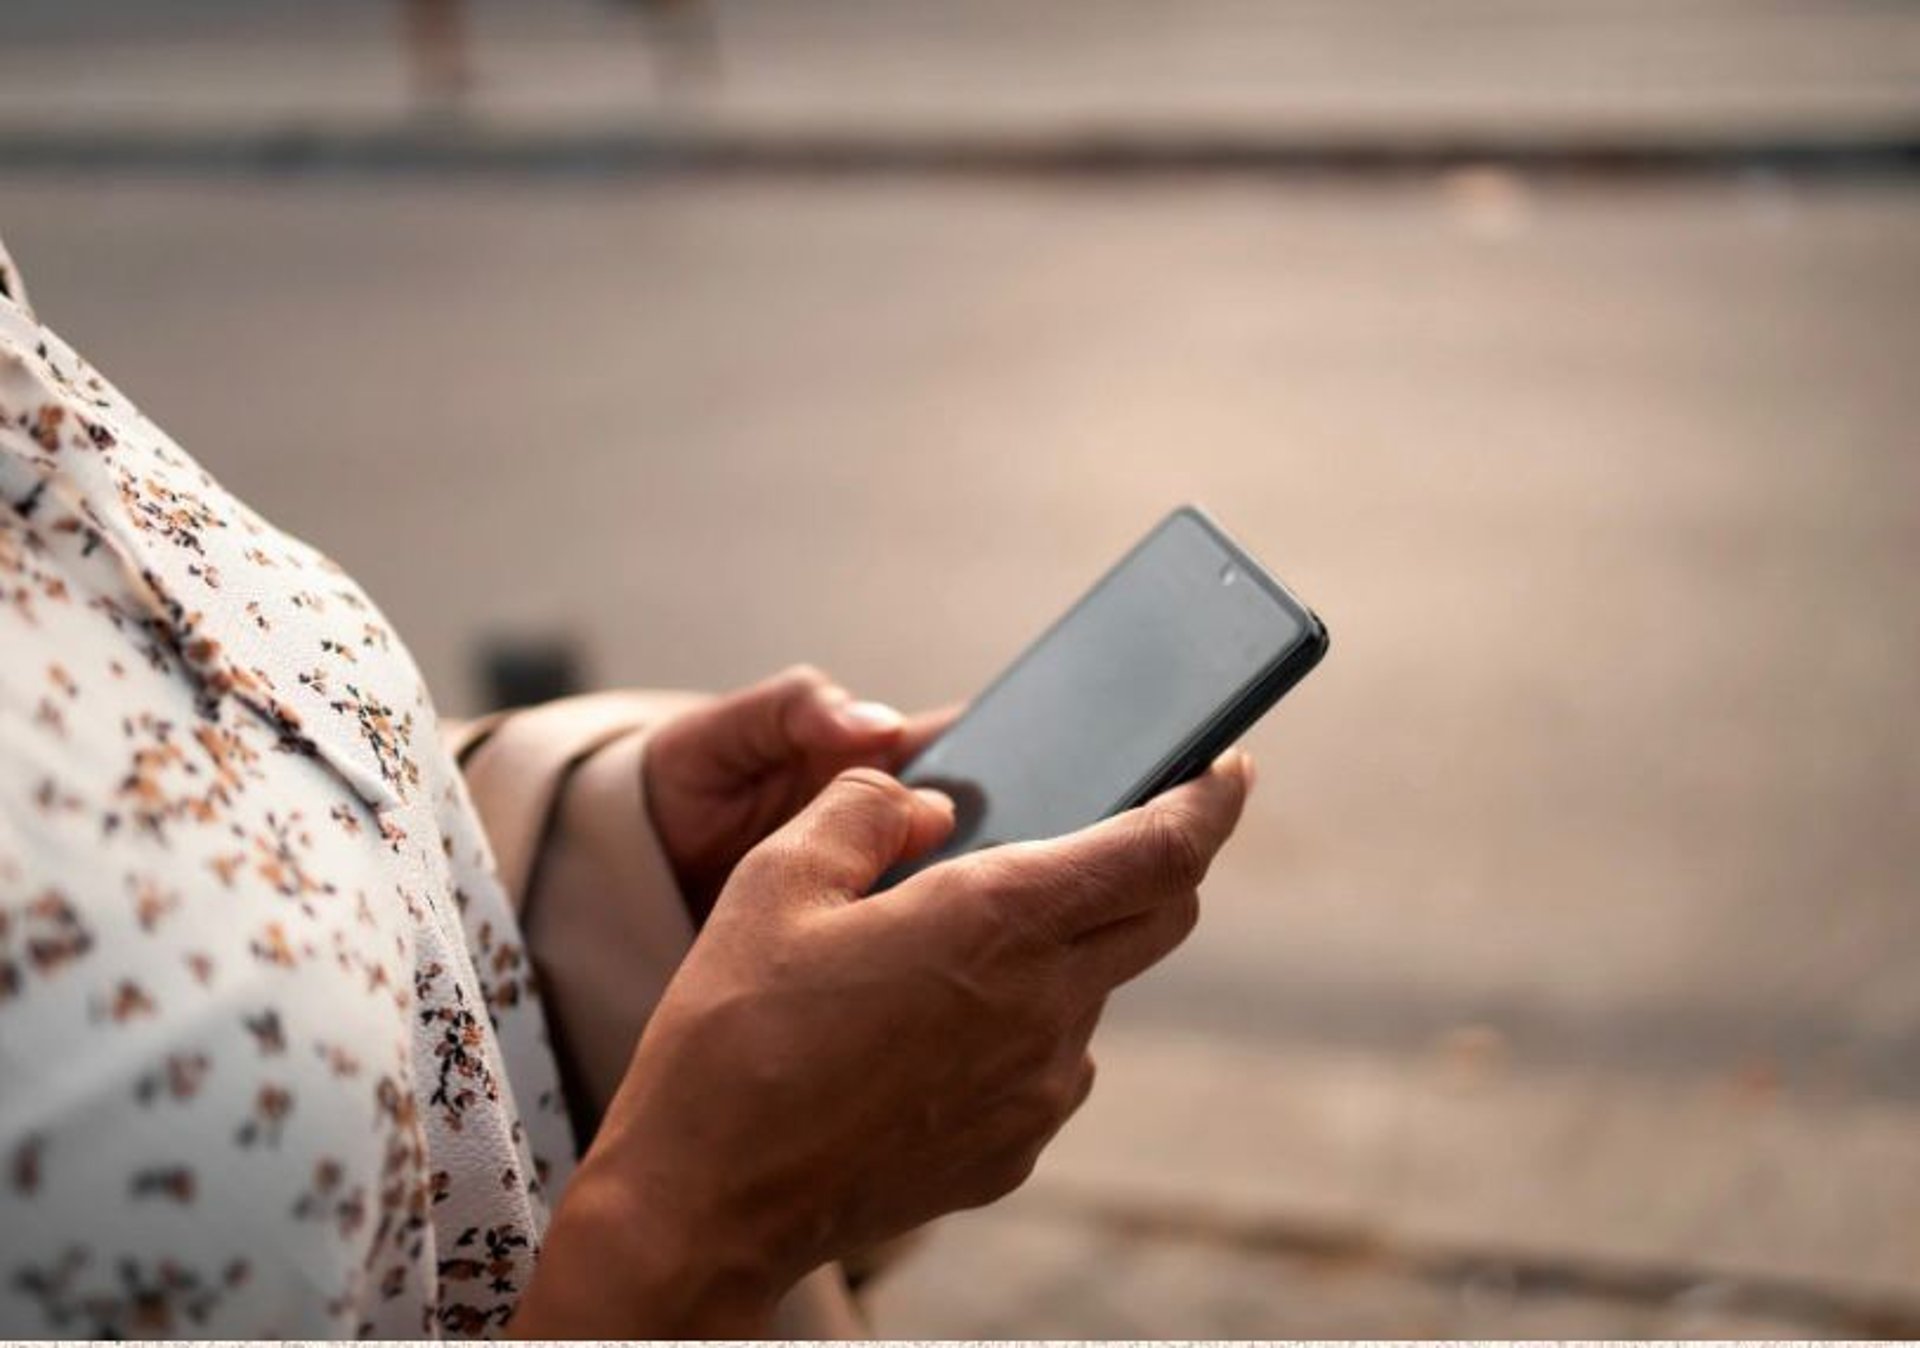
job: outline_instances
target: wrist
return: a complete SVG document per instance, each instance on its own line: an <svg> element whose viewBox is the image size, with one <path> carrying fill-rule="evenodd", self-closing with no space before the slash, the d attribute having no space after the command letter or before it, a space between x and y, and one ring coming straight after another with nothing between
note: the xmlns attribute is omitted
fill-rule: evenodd
<svg viewBox="0 0 1920 1348"><path fill-rule="evenodd" d="M572 1181L548 1231L535 1276L508 1330L521 1338L742 1339L763 1336L786 1283L757 1251L707 1216L687 1210L669 1194L650 1192L594 1165L590 1154Z"/></svg>

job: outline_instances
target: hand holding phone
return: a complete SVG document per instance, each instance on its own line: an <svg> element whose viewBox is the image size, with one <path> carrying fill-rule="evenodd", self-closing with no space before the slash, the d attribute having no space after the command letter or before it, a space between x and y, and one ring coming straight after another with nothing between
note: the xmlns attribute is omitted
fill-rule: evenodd
<svg viewBox="0 0 1920 1348"><path fill-rule="evenodd" d="M978 697L960 719L902 770L903 782L941 790L956 803L955 831L937 851L883 877L881 888L947 858L1002 843L1060 836L1141 803L1207 767L1318 663L1329 645L1325 624L1200 509L1185 505L1164 519Z"/></svg>

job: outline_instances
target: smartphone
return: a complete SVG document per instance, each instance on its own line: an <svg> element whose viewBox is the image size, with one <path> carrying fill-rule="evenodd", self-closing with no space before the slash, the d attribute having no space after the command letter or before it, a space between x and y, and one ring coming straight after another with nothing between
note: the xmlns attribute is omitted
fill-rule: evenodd
<svg viewBox="0 0 1920 1348"><path fill-rule="evenodd" d="M890 870L880 889L947 858L999 844L1059 836L1135 806L1204 770L1321 660L1329 644L1322 621L1200 508L1188 504L1163 519L975 700L959 720L903 769L902 781L943 791L956 802L956 829L935 852Z"/></svg>

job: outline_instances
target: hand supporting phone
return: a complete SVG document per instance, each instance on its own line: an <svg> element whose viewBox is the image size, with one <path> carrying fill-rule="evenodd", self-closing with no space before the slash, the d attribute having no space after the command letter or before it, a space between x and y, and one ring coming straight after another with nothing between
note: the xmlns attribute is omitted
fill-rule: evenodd
<svg viewBox="0 0 1920 1348"><path fill-rule="evenodd" d="M1184 505L1164 519L978 697L960 719L901 772L902 781L943 790L956 801L955 833L931 855L887 874L880 889L941 860L995 844L1059 836L1131 807L1202 771L1320 661L1328 646L1327 630L1317 617L1200 509Z"/></svg>

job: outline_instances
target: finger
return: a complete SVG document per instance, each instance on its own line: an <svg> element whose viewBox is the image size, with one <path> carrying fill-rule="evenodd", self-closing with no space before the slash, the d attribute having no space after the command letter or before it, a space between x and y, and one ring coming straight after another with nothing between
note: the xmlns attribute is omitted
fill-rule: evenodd
<svg viewBox="0 0 1920 1348"><path fill-rule="evenodd" d="M952 801L936 791L911 789L880 770L862 767L842 772L800 813L748 855L743 864L778 866L791 891L820 893L831 899L847 900L865 894L885 871L934 847L950 833L954 821Z"/></svg>
<svg viewBox="0 0 1920 1348"><path fill-rule="evenodd" d="M1100 997L1070 1026L1059 1045L1060 1058L1069 1093L1064 1102L1062 1123L1076 1113L1089 1097L1094 1086L1097 1069L1088 1045L1104 1010L1104 997Z"/></svg>
<svg viewBox="0 0 1920 1348"><path fill-rule="evenodd" d="M904 767L949 729L965 711L965 703L954 703L941 708L909 716L891 758L891 765L897 769Z"/></svg>
<svg viewBox="0 0 1920 1348"><path fill-rule="evenodd" d="M1077 1080L1076 1092L1070 1115L1077 1112L1090 1097L1097 1079L1097 1066L1091 1054L1083 1055Z"/></svg>
<svg viewBox="0 0 1920 1348"><path fill-rule="evenodd" d="M1071 962L1076 973L1103 996L1152 968L1179 947L1196 927L1201 912L1198 890L1190 890L1152 908L1083 934L1071 944Z"/></svg>
<svg viewBox="0 0 1920 1348"><path fill-rule="evenodd" d="M1222 757L1203 774L1142 805L1063 838L990 850L977 855L977 864L993 867L998 873L990 890L1010 903L1036 906L1044 929L1064 941L1162 905L1196 889L1240 819L1251 781L1251 761L1237 749Z"/></svg>
<svg viewBox="0 0 1920 1348"><path fill-rule="evenodd" d="M801 750L842 757L872 757L876 763L888 759L906 727L906 718L897 710L884 702L854 699L844 689L830 685L811 698L801 699L791 712L788 725L793 744Z"/></svg>
<svg viewBox="0 0 1920 1348"><path fill-rule="evenodd" d="M889 746L903 730L904 719L894 710L875 703L856 702L823 672L803 664L749 687L716 699L663 726L655 739L655 751L687 747L686 760L712 765L717 774L732 779L754 777L789 764L806 753L819 750L855 755Z"/></svg>
<svg viewBox="0 0 1920 1348"><path fill-rule="evenodd" d="M1091 1039L1104 1013L1107 995L1103 992L1097 995L1071 1024L1063 1042L1063 1050L1076 1057L1086 1057Z"/></svg>

